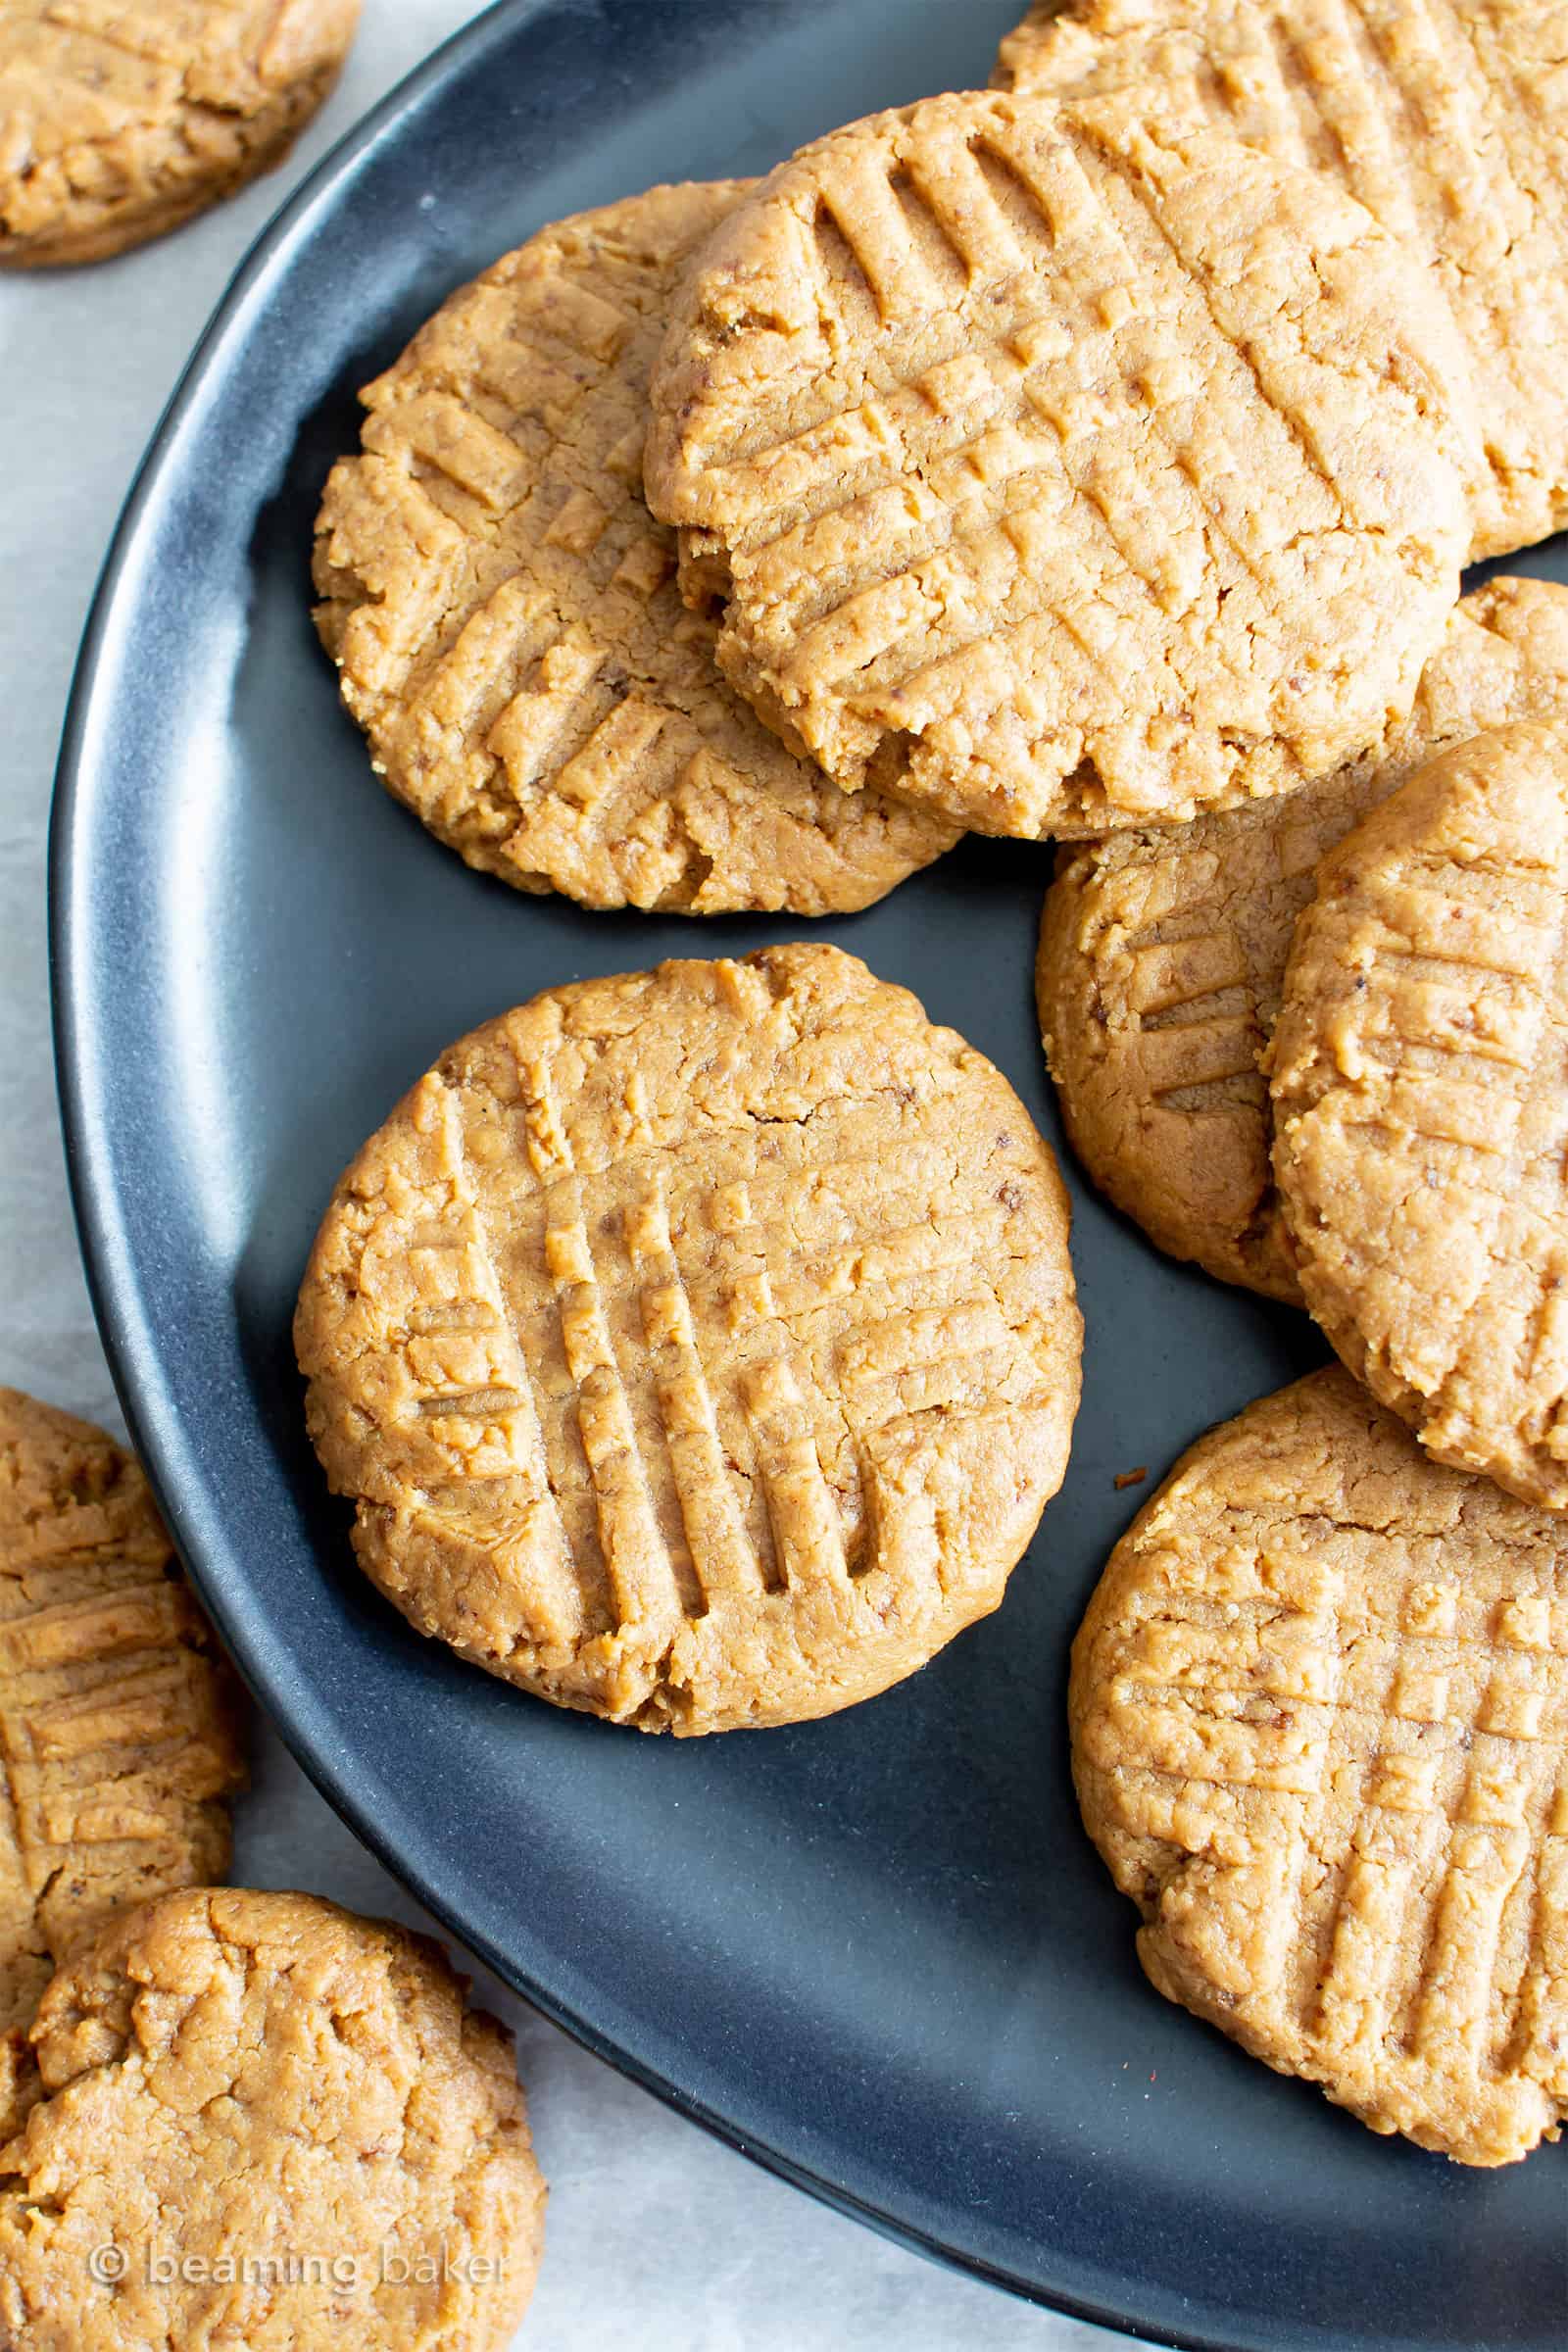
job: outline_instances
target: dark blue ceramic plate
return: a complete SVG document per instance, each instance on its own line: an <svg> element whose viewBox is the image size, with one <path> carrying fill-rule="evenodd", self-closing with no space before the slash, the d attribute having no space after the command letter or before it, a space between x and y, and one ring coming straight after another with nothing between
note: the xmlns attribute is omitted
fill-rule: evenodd
<svg viewBox="0 0 1568 2352"><path fill-rule="evenodd" d="M1158 1999L1136 1968L1132 1919L1083 1838L1067 1782L1063 1699L1068 1641L1105 1553L1141 1498L1111 1483L1130 1464L1160 1472L1198 1432L1318 1359L1308 1325L1164 1262L1080 1186L1074 1249L1090 1337L1073 1469L1001 1612L904 1689L823 1725L690 1744L652 1741L537 1705L417 1640L361 1582L304 1435L288 1322L309 1241L339 1166L450 1039L547 984L691 952L748 950L793 927L591 915L478 879L431 842L375 786L307 617L312 516L329 461L356 441L355 393L452 286L550 218L669 178L754 172L841 119L986 77L1010 0L513 0L437 56L318 172L247 263L178 392L124 515L82 657L60 770L53 881L58 1030L65 1110L86 1258L126 1412L182 1549L242 1665L306 1766L362 1836L493 1967L597 2050L787 2177L914 2243L1040 2299L1183 2345L1561 2350L1568 2277L1568 2180L1557 2150L1499 2175L1472 2175L1372 2134ZM975 843L863 916L823 927L994 1056L1054 1134L1029 990L1045 851Z"/></svg>

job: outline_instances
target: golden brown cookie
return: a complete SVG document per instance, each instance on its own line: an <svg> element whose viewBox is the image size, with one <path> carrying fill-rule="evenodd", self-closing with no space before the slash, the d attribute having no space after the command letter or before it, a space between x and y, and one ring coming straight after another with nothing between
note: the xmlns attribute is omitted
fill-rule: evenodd
<svg viewBox="0 0 1568 2352"><path fill-rule="evenodd" d="M1272 1052L1275 1176L1306 1303L1348 1367L1408 1422L1437 1459L1489 1475L1529 1501L1568 1510L1568 738L1551 725L1510 725L1434 758L1349 835L1319 870L1316 898L1298 922Z"/></svg>
<svg viewBox="0 0 1568 2352"><path fill-rule="evenodd" d="M1378 746L1407 708L1453 602L1465 544L1469 393L1450 319L1397 246L1348 196L1208 130L1169 138L1117 99L1073 107L983 94L940 98L854 125L803 150L729 214L681 290L655 374L646 471L650 505L688 533L691 594L725 596L719 662L770 724L791 729L845 786L880 783L991 834L1081 836L1288 790Z"/></svg>
<svg viewBox="0 0 1568 2352"><path fill-rule="evenodd" d="M1120 1888L1140 1905L1139 1956L1153 1984L1279 2071L1307 2078L1380 2132L1396 2132L1470 2165L1502 2165L1557 2133L1568 2109L1568 1563L1560 1521L1424 1457L1403 1427L1335 1366L1255 1404L1195 1446L1115 1547L1074 1645L1069 1701L1075 1776L1086 1825Z"/></svg>
<svg viewBox="0 0 1568 2352"><path fill-rule="evenodd" d="M1568 587L1530 579L1497 579L1463 600L1424 673L1414 709L1382 755L1286 798L1201 817L1187 829L1132 828L1063 853L1046 902L1036 973L1041 1027L1070 1139L1094 1181L1164 1250L1218 1276L1298 1305L1301 1300L1271 1173L1272 1124L1259 1057L1273 1030L1295 920L1311 896L1317 861L1438 747L1511 720L1544 717L1568 703Z"/></svg>
<svg viewBox="0 0 1568 2352"><path fill-rule="evenodd" d="M0 2152L0 2342L37 2352L145 2352L228 2343L251 2352L503 2352L528 2299L538 2265L546 2191L533 2158L509 2034L489 2015L465 2008L464 1987L435 1944L306 1894L199 1889L167 1896L118 1921L46 1989L30 2034L41 2092L22 2131Z"/></svg>
<svg viewBox="0 0 1568 2352"><path fill-rule="evenodd" d="M1286 163L1326 172L1426 261L1469 353L1484 434L1472 514L1476 558L1539 542L1568 521L1568 386L1559 356L1568 345L1568 120L1557 19L1540 0L1463 0L1459 6L1412 7L1407 0L1085 0L1066 6L1038 8L1003 44L996 80L1012 90L1071 98L1106 92L1133 93L1179 124L1216 124Z"/></svg>
<svg viewBox="0 0 1568 2352"><path fill-rule="evenodd" d="M101 260L172 229L280 162L330 90L356 29L360 0L8 0L0 13L0 267L22 268Z"/></svg>
<svg viewBox="0 0 1568 2352"><path fill-rule="evenodd" d="M548 228L449 299L393 368L365 390L364 454L333 468L317 528L318 625L385 785L466 861L527 891L560 890L588 906L822 913L862 907L955 843L957 827L876 793L852 798L764 728L713 667L713 624L687 612L679 599L674 535L651 519L640 493L647 380L672 288L691 252L735 204L746 182L659 188Z"/></svg>
<svg viewBox="0 0 1568 2352"><path fill-rule="evenodd" d="M117 1908L171 1888L222 1877L231 1850L226 1801L243 1783L239 1691L179 1573L139 1467L101 1431L13 1390L0 1390L0 2032L26 2024L55 1965L91 1936Z"/></svg>
<svg viewBox="0 0 1568 2352"><path fill-rule="evenodd" d="M312 1434L334 1489L357 1498L356 1547L363 1568L414 1624L493 1672L566 1706L682 1735L817 1717L884 1690L994 1606L1063 1471L1079 1388L1081 1328L1067 1252L1068 1201L1054 1160L1004 1078L950 1030L932 1027L914 999L833 947L787 946L738 961L685 962L553 990L461 1042L413 1090L341 1179L313 1252L295 1324Z"/></svg>

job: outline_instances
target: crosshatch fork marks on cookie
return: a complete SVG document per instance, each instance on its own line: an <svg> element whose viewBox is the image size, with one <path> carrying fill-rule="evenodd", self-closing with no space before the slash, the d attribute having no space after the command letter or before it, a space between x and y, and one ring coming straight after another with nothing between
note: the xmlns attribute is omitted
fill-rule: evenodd
<svg viewBox="0 0 1568 2352"><path fill-rule="evenodd" d="M1260 1060L1274 1030L1294 923L1310 901L1319 860L1441 745L1506 723L1550 715L1568 691L1568 588L1532 578L1494 579L1462 601L1424 673L1413 712L1380 757L1281 800L1210 814L1185 829L1128 829L1063 853L1043 914L1037 980L1041 1027L1072 1143L1095 1181L1165 1250L1271 1296L1301 1303L1270 1167L1272 1124Z"/></svg>
<svg viewBox="0 0 1568 2352"><path fill-rule="evenodd" d="M1042 102L968 95L874 118L804 150L722 221L679 296L654 376L646 479L653 510L682 527L687 596L724 599L719 662L767 720L800 736L841 784L879 782L993 833L1088 833L1289 789L1374 746L1408 703L1456 592L1472 434L1469 379L1444 306L1359 206L1209 130L1168 139L1117 100L1059 110Z"/></svg>
<svg viewBox="0 0 1568 2352"><path fill-rule="evenodd" d="M1503 727L1430 760L1342 844L1318 874L1318 896L1297 925L1274 1050L1275 1167L1305 1297L1338 1350L1440 1459L1488 1473L1525 1498L1562 1509L1568 1499L1568 1254L1563 1242L1568 1113L1568 942L1563 911L1568 869L1568 752L1555 725Z"/></svg>
<svg viewBox="0 0 1568 2352"><path fill-rule="evenodd" d="M297 1324L315 1437L335 1484L358 1497L363 1564L420 1627L545 1695L655 1727L696 1730L821 1712L896 1680L995 1600L1061 1469L1077 1388L1078 1333L1059 1176L1012 1091L980 1057L839 951L799 948L563 990L464 1040L415 1091L346 1176L313 1257Z"/></svg>
<svg viewBox="0 0 1568 2352"><path fill-rule="evenodd" d="M210 1634L181 1579L138 1467L104 1433L14 1391L0 1389L0 2034L26 2023L53 1969L120 1905L223 1875L229 1844L224 1803L244 1778L235 1730L239 1700Z"/></svg>
<svg viewBox="0 0 1568 2352"><path fill-rule="evenodd" d="M526 890L560 889L587 905L674 907L695 913L785 906L810 914L862 906L953 844L957 827L876 795L854 801L763 728L713 669L713 623L685 610L676 589L674 535L652 519L640 495L647 377L670 293L685 259L745 190L729 182L659 188L550 227L451 297L392 368L366 389L362 454L333 467L317 528L318 624L387 787L470 862Z"/></svg>
<svg viewBox="0 0 1568 2352"><path fill-rule="evenodd" d="M1304 2074L1374 2125L1483 2165L1519 2157L1568 2112L1568 1578L1556 1521L1476 1480L1427 1463L1400 1427L1336 1368L1267 1399L1199 1444L1122 1541L1088 1613L1073 1662L1074 1757L1087 1823L1122 1886L1145 1910L1140 1951L1152 1982L1284 2071Z"/></svg>
<svg viewBox="0 0 1568 2352"><path fill-rule="evenodd" d="M995 79L1013 90L1065 97L1133 91L1172 122L1212 122L1289 164L1331 173L1386 226L1426 258L1470 357L1483 430L1480 470L1472 489L1475 558L1539 542L1568 520L1568 407L1559 356L1568 338L1568 80L1554 10L1508 0L1079 0L1038 10L1004 43Z"/></svg>

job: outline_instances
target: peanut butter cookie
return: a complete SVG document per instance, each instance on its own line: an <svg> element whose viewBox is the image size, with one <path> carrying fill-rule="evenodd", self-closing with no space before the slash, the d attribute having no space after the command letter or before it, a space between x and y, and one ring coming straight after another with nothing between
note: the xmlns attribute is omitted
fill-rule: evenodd
<svg viewBox="0 0 1568 2352"><path fill-rule="evenodd" d="M228 2343L251 2352L503 2352L529 2297L539 2259L545 2190L532 2152L509 2034L485 2013L465 2009L464 1987L435 1944L305 1894L201 1889L167 1896L122 1918L47 1987L30 2032L38 2092L23 2127L0 2151L0 2343L33 2352L150 2352Z"/></svg>
<svg viewBox="0 0 1568 2352"><path fill-rule="evenodd" d="M239 1690L186 1588L137 1464L103 1432L13 1390L0 1390L0 2033L25 2025L56 1964L93 1936L115 1909L171 1888L222 1877L231 1850L226 1801L243 1783Z"/></svg>
<svg viewBox="0 0 1568 2352"><path fill-rule="evenodd" d="M1403 1427L1335 1366L1255 1404L1195 1446L1115 1548L1075 1642L1069 1697L1075 1776L1087 1827L1120 1888L1140 1905L1139 1957L1154 1985L1281 2072L1305 2077L1370 2126L1475 2166L1504 2165L1557 2134L1568 2108L1568 1564L1560 1521L1424 1457Z"/></svg>
<svg viewBox="0 0 1568 2352"><path fill-rule="evenodd" d="M1468 533L1471 394L1443 299L1351 198L1208 129L1170 135L1120 99L1072 106L985 94L944 97L866 120L800 151L722 221L678 296L653 381L646 475L650 506L687 533L688 593L724 600L719 663L767 721L801 741L844 786L879 784L991 834L1085 836L1290 790L1377 749L1408 708L1454 601Z"/></svg>
<svg viewBox="0 0 1568 2352"><path fill-rule="evenodd" d="M1259 1058L1273 1030L1295 920L1311 898L1318 860L1438 747L1514 720L1544 718L1568 704L1568 587L1531 579L1497 579L1463 600L1424 673L1414 709L1382 755L1285 798L1201 817L1187 829L1131 828L1063 853L1045 906L1036 974L1041 1027L1070 1139L1094 1181L1164 1250L1219 1277L1298 1305L1301 1300L1271 1172L1272 1122Z"/></svg>
<svg viewBox="0 0 1568 2352"><path fill-rule="evenodd" d="M918 1668L970 1621L993 1609L1064 1468L1079 1387L1081 1330L1067 1251L1068 1204L1053 1158L1005 1079L902 991L832 947L786 946L735 962L687 962L554 990L457 1044L406 1099L342 1178L312 1254L295 1324L312 1434L335 1490L356 1497L360 1564L414 1624L475 1662L560 1704L680 1735L816 1717L871 1695Z"/></svg>
<svg viewBox="0 0 1568 2352"><path fill-rule="evenodd" d="M9 0L0 14L0 267L34 267L104 259L172 229L281 162L334 83L357 25L360 0Z"/></svg>
<svg viewBox="0 0 1568 2352"><path fill-rule="evenodd" d="M386 787L470 863L527 891L558 890L592 907L630 905L698 913L780 909L812 914L860 908L954 844L957 826L875 793L852 798L764 728L713 667L713 624L684 610L677 588L675 536L651 518L640 495L647 382L672 288L689 257L744 192L745 182L662 187L548 228L448 300L392 368L366 389L362 455L333 468L317 528L318 625Z"/></svg>
<svg viewBox="0 0 1568 2352"><path fill-rule="evenodd" d="M1426 263L1469 353L1483 436L1471 506L1476 558L1537 543L1568 522L1568 384L1560 358L1568 343L1568 105L1563 89L1560 34L1551 10L1533 0L1463 0L1462 6L1413 7L1385 0L1056 0L1033 13L1003 45L996 80L1016 91L1078 98L1094 93L1133 93L1178 124L1216 124L1284 162L1328 172Z"/></svg>
<svg viewBox="0 0 1568 2352"><path fill-rule="evenodd" d="M1274 1168L1305 1302L1350 1369L1408 1422L1437 1459L1490 1475L1525 1500L1568 1509L1568 740L1553 726L1516 724L1436 757L1356 828L1319 869L1316 898L1298 922L1273 1048Z"/></svg>

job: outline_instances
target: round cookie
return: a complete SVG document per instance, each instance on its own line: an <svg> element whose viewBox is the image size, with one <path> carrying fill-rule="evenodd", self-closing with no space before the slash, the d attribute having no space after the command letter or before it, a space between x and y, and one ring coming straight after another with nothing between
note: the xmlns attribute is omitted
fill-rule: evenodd
<svg viewBox="0 0 1568 2352"><path fill-rule="evenodd" d="M119 1920L46 1989L30 2034L39 2092L22 2131L0 2151L0 2339L38 2352L167 2352L167 2346L243 2344L249 2352L504 2352L537 2275L545 2198L507 2034L490 2016L465 2008L464 1987L436 1944L306 1894L201 1889L168 1896Z"/></svg>
<svg viewBox="0 0 1568 2352"><path fill-rule="evenodd" d="M358 23L358 0L9 0L0 15L0 267L24 268L105 259L173 228L279 163L332 87Z"/></svg>
<svg viewBox="0 0 1568 2352"><path fill-rule="evenodd" d="M0 2034L25 2026L56 1964L92 1936L116 1909L166 1890L222 1877L231 1851L226 1801L243 1784L239 1690L181 1577L138 1465L101 1430L5 1388L0 1403Z"/></svg>
<svg viewBox="0 0 1568 2352"><path fill-rule="evenodd" d="M1273 1047L1274 1168L1304 1299L1348 1366L1409 1423L1437 1459L1487 1474L1529 1501L1568 1510L1568 1289L1564 1174L1568 1137L1568 739L1548 725L1510 725L1432 759L1348 837L1319 870L1316 898L1298 922Z"/></svg>
<svg viewBox="0 0 1568 2352"><path fill-rule="evenodd" d="M1069 1699L1075 1777L1086 1825L1120 1888L1140 1905L1139 1957L1155 1986L1281 2072L1305 2077L1367 2124L1472 2165L1503 2165L1557 2134L1568 2105L1568 1563L1558 1520L1425 1458L1400 1424L1334 1366L1253 1405L1192 1448L1114 1549L1074 1644Z"/></svg>
<svg viewBox="0 0 1568 2352"><path fill-rule="evenodd" d="M1559 160L1567 117L1560 92L1561 39L1549 9L1513 0L1466 0L1458 8L1327 7L1309 0L1048 0L1003 42L995 81L1014 91L1073 99L1110 92L1136 95L1171 122L1220 127L1286 163L1327 172L1423 259L1465 345L1485 432L1472 493L1473 560L1540 542L1568 521L1568 393L1559 355L1568 342L1568 204Z"/></svg>
<svg viewBox="0 0 1568 2352"><path fill-rule="evenodd" d="M651 519L640 494L647 381L672 289L689 257L743 193L746 182L662 187L546 229L449 299L392 368L366 389L363 454L334 467L317 523L318 626L387 788L470 863L527 891L559 890L587 906L656 907L695 913L781 909L811 915L863 907L955 843L958 827L875 793L853 799L763 727L713 667L714 625L681 605L673 534Z"/></svg>
<svg viewBox="0 0 1568 2352"><path fill-rule="evenodd" d="M1202 816L1187 829L1132 828L1063 852L1043 913L1036 986L1043 1037L1071 1141L1094 1181L1170 1255L1193 1259L1217 1277L1298 1305L1302 1303L1271 1171L1272 1125L1260 1057L1273 1030L1295 920L1310 899L1318 860L1438 747L1512 720L1546 717L1568 703L1568 587L1531 579L1494 579L1463 600L1424 672L1414 709L1382 755L1283 799Z"/></svg>
<svg viewBox="0 0 1568 2352"><path fill-rule="evenodd" d="M1452 605L1468 532L1469 389L1450 319L1393 240L1342 192L1207 131L1169 135L1114 98L1076 106L972 93L877 116L801 150L720 224L678 296L652 383L645 484L653 512L685 529L690 595L724 597L719 663L770 724L791 730L846 787L881 784L990 834L1082 836L1289 790L1375 748L1406 710Z"/></svg>
<svg viewBox="0 0 1568 2352"><path fill-rule="evenodd" d="M1068 1202L1054 1161L1005 1079L951 1031L931 1026L914 999L833 947L784 946L736 961L689 962L556 989L458 1043L410 1093L341 1179L311 1256L295 1324L311 1432L334 1489L356 1497L360 1564L412 1622L476 1663L560 1704L681 1736L800 1720L835 1711L912 1673L969 1622L993 1609L1064 1470L1080 1377L1081 1327L1067 1251Z"/></svg>

